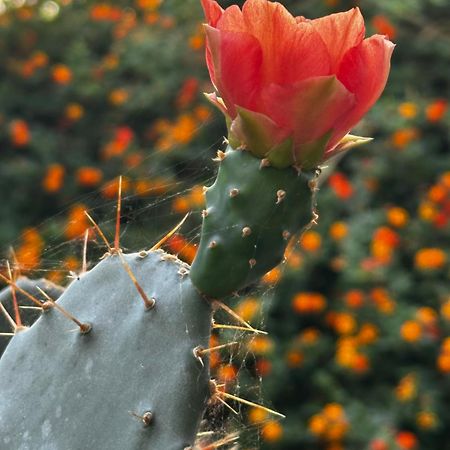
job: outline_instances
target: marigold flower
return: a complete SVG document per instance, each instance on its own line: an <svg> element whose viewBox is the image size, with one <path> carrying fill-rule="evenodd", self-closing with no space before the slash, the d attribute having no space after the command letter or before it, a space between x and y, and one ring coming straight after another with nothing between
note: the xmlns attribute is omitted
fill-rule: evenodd
<svg viewBox="0 0 450 450"><path fill-rule="evenodd" d="M427 430L431 429L435 427L437 423L437 418L436 414L430 411L421 411L417 414L416 419L416 421L419 427L425 430Z"/></svg>
<svg viewBox="0 0 450 450"><path fill-rule="evenodd" d="M383 15L375 15L372 20L372 24L378 34L388 36L390 40L391 39L394 40L396 35L396 30L394 26L389 20L388 18Z"/></svg>
<svg viewBox="0 0 450 450"><path fill-rule="evenodd" d="M76 179L79 184L84 187L94 187L98 185L102 181L103 177L103 173L100 169L93 167L89 167L85 166L87 167L82 167L77 170L76 175Z"/></svg>
<svg viewBox="0 0 450 450"><path fill-rule="evenodd" d="M333 174L329 177L328 183L338 197L343 200L346 200L352 197L354 192L352 185L348 179L343 173L338 172Z"/></svg>
<svg viewBox="0 0 450 450"><path fill-rule="evenodd" d="M217 373L217 378L221 381L226 383L229 382L235 381L238 373L238 369L232 364L223 364L218 368Z"/></svg>
<svg viewBox="0 0 450 450"><path fill-rule="evenodd" d="M212 81L220 97L213 93L210 98L231 120L230 139L243 144L257 156L269 158L275 166L284 167L295 164L309 169L340 151L338 143L373 105L382 93L389 73L390 59L394 45L383 36L376 35L364 40L365 29L362 16L358 8L314 20L292 16L280 3L263 0L247 0L241 10L233 5L224 11L215 0L201 0L208 23L206 27L207 43L207 64Z"/></svg>
<svg viewBox="0 0 450 450"><path fill-rule="evenodd" d="M31 136L28 125L24 120L15 120L10 123L10 135L13 146L17 147L21 147L25 146L30 142Z"/></svg>
<svg viewBox="0 0 450 450"><path fill-rule="evenodd" d="M273 350L274 345L273 340L266 336L255 336L249 340L247 347L249 351L259 355L268 353Z"/></svg>
<svg viewBox="0 0 450 450"><path fill-rule="evenodd" d="M261 305L260 301L256 298L252 297L248 297L240 302L236 308L236 313L247 322L251 321L258 313L260 311Z"/></svg>
<svg viewBox="0 0 450 450"><path fill-rule="evenodd" d="M329 230L330 235L334 240L339 241L343 239L347 236L348 232L348 228L346 224L342 222L339 221L332 224Z"/></svg>
<svg viewBox="0 0 450 450"><path fill-rule="evenodd" d="M66 85L70 83L71 82L73 77L72 72L69 67L63 64L58 64L53 67L52 72L52 77L55 83L62 85Z"/></svg>
<svg viewBox="0 0 450 450"><path fill-rule="evenodd" d="M275 442L279 441L282 437L283 433L283 428L279 422L274 421L270 421L263 425L261 432L261 435L264 440L268 442Z"/></svg>
<svg viewBox="0 0 450 450"><path fill-rule="evenodd" d="M80 237L91 225L85 213L88 208L83 204L75 204L70 210L68 216L65 234L68 239L75 239Z"/></svg>
<svg viewBox="0 0 450 450"><path fill-rule="evenodd" d="M297 350L292 350L288 352L286 356L287 364L289 367L294 368L301 366L304 360L304 354L301 352Z"/></svg>
<svg viewBox="0 0 450 450"><path fill-rule="evenodd" d="M52 193L58 192L61 188L63 184L65 172L64 166L56 163L49 166L47 170L44 178L42 182L43 187L47 192Z"/></svg>
<svg viewBox="0 0 450 450"><path fill-rule="evenodd" d="M400 448L402 450L413 450L417 447L418 443L417 437L411 432L407 431L402 431L397 434L395 441Z"/></svg>
<svg viewBox="0 0 450 450"><path fill-rule="evenodd" d="M116 89L112 91L111 91L109 95L109 99L110 103L116 106L117 106L121 105L127 101L129 96L128 91L124 89Z"/></svg>
<svg viewBox="0 0 450 450"><path fill-rule="evenodd" d="M447 258L446 253L442 249L438 248L424 248L416 252L415 259L415 265L418 269L427 270L432 270L442 268L446 264Z"/></svg>
<svg viewBox="0 0 450 450"><path fill-rule="evenodd" d="M268 416L269 413L263 409L255 407L252 407L249 411L248 415L249 421L250 423L255 424L260 423L266 420Z"/></svg>
<svg viewBox="0 0 450 450"><path fill-rule="evenodd" d="M326 301L325 297L321 294L317 293L312 293L302 292L293 297L292 304L294 311L300 314L304 314L317 313L322 311L326 306Z"/></svg>
<svg viewBox="0 0 450 450"><path fill-rule="evenodd" d="M348 291L345 295L345 301L347 305L348 306L352 308L359 308L363 306L364 302L365 295L364 295L363 291L355 289Z"/></svg>
<svg viewBox="0 0 450 450"><path fill-rule="evenodd" d="M446 100L442 99L438 99L432 103L427 106L426 111L426 116L429 122L437 122L441 120L443 118L447 111L448 107L448 103Z"/></svg>
<svg viewBox="0 0 450 450"><path fill-rule="evenodd" d="M302 235L302 236L300 240L300 245L303 250L313 253L320 249L322 241L320 234L315 231L311 230L306 232Z"/></svg>
<svg viewBox="0 0 450 450"><path fill-rule="evenodd" d="M412 119L416 116L418 112L418 108L416 104L412 102L404 102L399 105L398 110L399 114L403 117L407 119Z"/></svg>
<svg viewBox="0 0 450 450"><path fill-rule="evenodd" d="M403 339L408 342L417 342L422 336L422 328L420 324L415 321L410 320L403 323L400 330L400 333Z"/></svg>
<svg viewBox="0 0 450 450"><path fill-rule="evenodd" d="M68 104L65 110L65 116L70 120L74 122L79 120L83 117L84 113L84 109L83 106L77 103L72 103Z"/></svg>
<svg viewBox="0 0 450 450"><path fill-rule="evenodd" d="M399 207L390 207L387 211L387 219L389 223L389 224L397 228L402 228L407 224L409 219L409 215L407 211L403 208Z"/></svg>
<svg viewBox="0 0 450 450"><path fill-rule="evenodd" d="M369 323L365 323L361 325L359 332L357 336L358 342L363 345L366 345L371 344L377 340L379 334L379 330L378 329L374 324Z"/></svg>
<svg viewBox="0 0 450 450"><path fill-rule="evenodd" d="M408 146L410 143L418 138L419 134L418 130L414 128L404 128L398 130L394 132L391 138L392 145L397 149L401 150Z"/></svg>

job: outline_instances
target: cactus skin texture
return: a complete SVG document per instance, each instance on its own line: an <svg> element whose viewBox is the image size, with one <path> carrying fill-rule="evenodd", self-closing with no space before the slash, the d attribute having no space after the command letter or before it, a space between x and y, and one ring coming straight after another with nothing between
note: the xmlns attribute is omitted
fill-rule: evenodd
<svg viewBox="0 0 450 450"><path fill-rule="evenodd" d="M64 288L55 284L44 278L33 280L21 275L16 281L16 285L21 289L27 292L39 300L44 302L45 298L38 289L38 287L48 294L52 298L56 300L64 291ZM13 298L11 289L9 286L0 291L0 302L12 315L13 309ZM24 326L29 326L34 323L41 314L39 311L32 309L21 309L21 318ZM24 295L16 290L16 297L19 304L26 305L33 305ZM9 325L4 316L0 313L0 330L7 330ZM4 337L3 336L0 341L0 356L9 340Z"/></svg>
<svg viewBox="0 0 450 450"><path fill-rule="evenodd" d="M244 150L233 150L230 146L222 158L215 183L206 190L206 201L200 245L190 273L193 282L201 292L216 298L223 297L254 282L281 262L290 236L296 233L311 220L311 192L309 184L314 174L297 172L294 168L279 169L265 166L259 158Z"/></svg>
<svg viewBox="0 0 450 450"><path fill-rule="evenodd" d="M186 274L188 267L161 251L123 255L146 295L156 301L154 308L146 309L141 297L118 256L109 256L69 286L57 302L81 321L92 325L91 332L84 334L54 308L44 313L32 327L15 335L0 360L0 448L11 450L84 450L88 449L129 450L182 450L193 445L198 426L209 395L209 367L206 355L201 361L194 356L193 349L199 346L207 348L210 334L211 320L211 306L197 291ZM140 416L152 411L153 417L147 427L134 414Z"/></svg>

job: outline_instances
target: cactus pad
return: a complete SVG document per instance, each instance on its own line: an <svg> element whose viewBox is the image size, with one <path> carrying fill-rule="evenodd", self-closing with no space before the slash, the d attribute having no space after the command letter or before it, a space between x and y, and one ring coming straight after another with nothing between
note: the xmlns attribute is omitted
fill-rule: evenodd
<svg viewBox="0 0 450 450"><path fill-rule="evenodd" d="M217 178L214 184L206 190L206 202L207 208L204 212L203 226L200 245L191 269L191 279L200 291L212 297L223 297L254 282L281 262L289 239L311 220L311 193L308 182L312 179L312 174L298 172L292 167L281 169L264 166L261 160L246 151L229 149L222 157Z"/></svg>
<svg viewBox="0 0 450 450"><path fill-rule="evenodd" d="M54 299L57 299L64 292L64 288L55 284L50 281L43 278L34 280L22 276L17 279L16 284L19 288L27 292L39 300L45 301L45 297L41 293L38 288L40 288ZM11 289L9 286L0 291L0 302L12 315L13 309L13 299ZM21 309L21 318L24 326L30 326L40 316L40 312L33 309ZM24 305L33 305L23 294L16 290L16 297L19 304ZM5 331L9 330L9 324L1 313L0 315L0 330ZM0 354L2 353L8 341L7 337L2 337L0 341Z"/></svg>
<svg viewBox="0 0 450 450"><path fill-rule="evenodd" d="M108 257L69 286L57 302L81 321L93 325L89 333L82 335L76 327L54 308L44 313L31 328L14 336L0 361L0 420L1 426L0 447L12 450L83 450L87 449L132 450L181 450L193 445L198 425L208 397L209 370L207 361L195 357L192 350L198 346L207 347L210 333L211 306L200 296L187 275L188 268L175 258L160 251L123 256L146 295L156 300L154 308L148 310L118 255Z"/></svg>

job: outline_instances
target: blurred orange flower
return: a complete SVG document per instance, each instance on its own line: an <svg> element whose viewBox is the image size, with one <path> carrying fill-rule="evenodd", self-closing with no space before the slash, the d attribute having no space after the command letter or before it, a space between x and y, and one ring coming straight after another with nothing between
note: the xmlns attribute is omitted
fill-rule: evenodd
<svg viewBox="0 0 450 450"><path fill-rule="evenodd" d="M45 176L42 182L43 187L47 192L52 193L58 192L62 188L64 180L65 173L65 169L63 165L57 163L50 165L47 169Z"/></svg>
<svg viewBox="0 0 450 450"><path fill-rule="evenodd" d="M90 167L86 166L87 167L82 167L77 170L76 175L76 179L79 185L86 187L94 187L98 185L102 181L103 177L103 172L99 169L94 167Z"/></svg>
<svg viewBox="0 0 450 450"><path fill-rule="evenodd" d="M69 67L63 64L56 64L52 69L52 78L54 82L61 85L65 85L69 84L72 80L73 77L72 72Z"/></svg>
<svg viewBox="0 0 450 450"><path fill-rule="evenodd" d="M416 252L415 257L415 266L419 269L426 270L430 270L442 268L446 263L447 259L447 255L442 249L438 248L423 248Z"/></svg>
<svg viewBox="0 0 450 450"><path fill-rule="evenodd" d="M17 147L21 147L25 146L30 142L31 136L28 125L24 120L19 119L11 122L9 128L10 136L13 146Z"/></svg>

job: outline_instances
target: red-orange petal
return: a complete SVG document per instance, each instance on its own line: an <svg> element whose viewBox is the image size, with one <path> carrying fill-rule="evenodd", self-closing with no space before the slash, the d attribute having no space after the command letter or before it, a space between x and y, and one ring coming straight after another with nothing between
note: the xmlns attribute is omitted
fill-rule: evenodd
<svg viewBox="0 0 450 450"><path fill-rule="evenodd" d="M334 74L336 72L342 59L348 50L360 44L364 40L365 31L364 20L359 8L354 8L348 11L329 15L313 20L310 22L314 28L318 32L325 43L331 60L331 69Z"/></svg>
<svg viewBox="0 0 450 450"><path fill-rule="evenodd" d="M201 0L202 6L207 20L209 25L215 27L217 23L221 17L224 11L216 1L212 0Z"/></svg>
<svg viewBox="0 0 450 450"><path fill-rule="evenodd" d="M343 113L351 109L355 102L354 97L335 76L333 75L307 79L289 86L270 85L264 92L266 114L270 116L280 127L292 130L294 135L294 146L298 146L321 137L335 127Z"/></svg>
<svg viewBox="0 0 450 450"><path fill-rule="evenodd" d="M232 118L236 116L236 105L252 110L256 110L261 84L262 51L258 41L251 35L244 33L237 33L218 30L209 26L205 26L207 33L207 41L210 54L208 65L211 76Z"/></svg>
<svg viewBox="0 0 450 450"><path fill-rule="evenodd" d="M264 64L263 69L263 77L266 83L287 84L314 76L330 74L329 56L324 43L319 35L309 22L298 22L282 4L265 0L246 0L242 12L247 32L257 38L260 43L263 53Z"/></svg>
<svg viewBox="0 0 450 450"><path fill-rule="evenodd" d="M390 67L390 60L395 45L383 36L379 35L375 35L365 40L359 45L349 50L344 57L338 70L337 75L338 79L342 82L349 91L355 94L356 101L355 105L342 119L330 145L332 146L338 143L340 139L352 129L367 112L379 98L386 84L388 78Z"/></svg>

